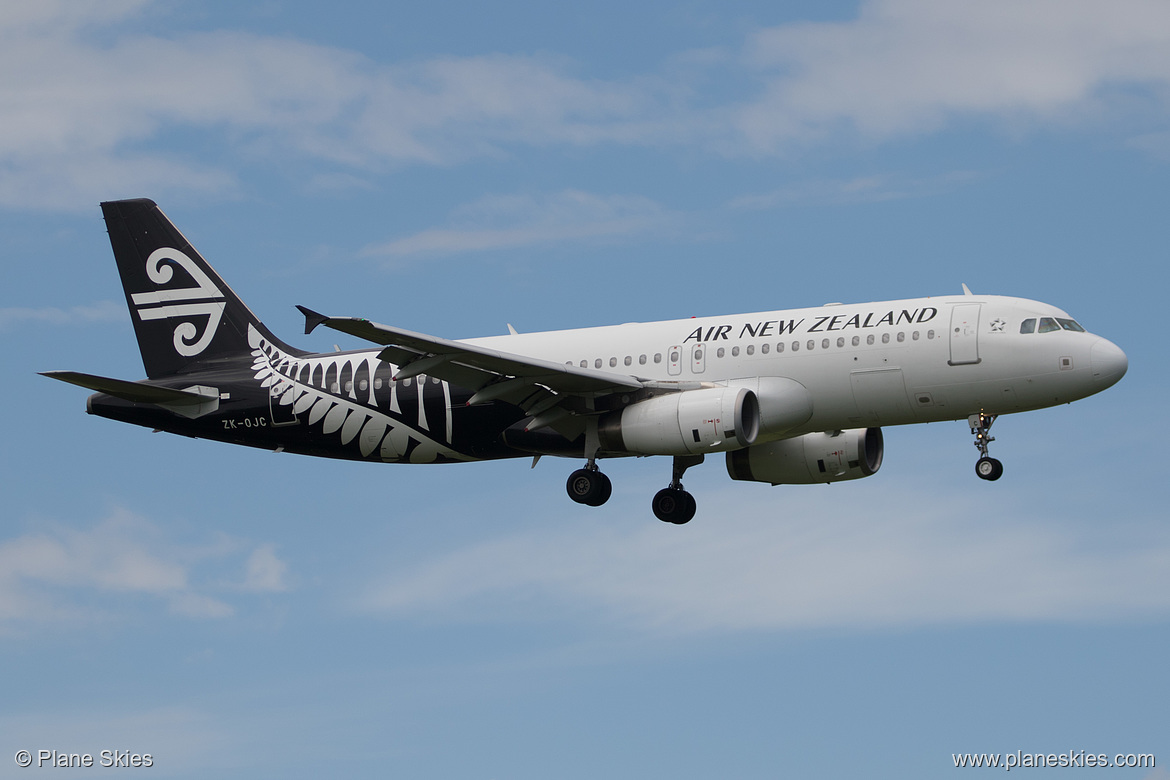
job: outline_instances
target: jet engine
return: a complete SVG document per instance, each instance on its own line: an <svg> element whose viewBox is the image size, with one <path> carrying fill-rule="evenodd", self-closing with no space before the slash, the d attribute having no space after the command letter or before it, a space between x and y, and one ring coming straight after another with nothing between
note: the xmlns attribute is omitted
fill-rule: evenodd
<svg viewBox="0 0 1170 780"><path fill-rule="evenodd" d="M881 466L884 450L882 431L879 427L820 433L812 433L793 438L764 443L727 453L726 462L729 475L736 480L765 482L774 485L828 483L862 478L876 473Z"/></svg>
<svg viewBox="0 0 1170 780"><path fill-rule="evenodd" d="M727 384L731 387L745 387L755 394L759 403L761 420L758 440L762 442L780 438L789 431L805 423L813 415L813 402L808 390L800 383L788 378L776 377L753 377L749 378L730 380Z"/></svg>
<svg viewBox="0 0 1170 780"><path fill-rule="evenodd" d="M671 393L643 400L603 417L599 425L600 444L603 450L641 455L689 455L738 449L752 445L760 429L759 404L755 393L743 387L715 387Z"/></svg>

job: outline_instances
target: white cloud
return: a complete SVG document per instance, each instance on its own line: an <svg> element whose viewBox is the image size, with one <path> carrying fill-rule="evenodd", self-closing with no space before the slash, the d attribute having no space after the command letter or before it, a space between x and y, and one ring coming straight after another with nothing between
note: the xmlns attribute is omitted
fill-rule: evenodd
<svg viewBox="0 0 1170 780"><path fill-rule="evenodd" d="M217 595L217 591L275 592L286 589L287 565L277 557L271 545L259 545L244 562L239 561L239 542L222 539L211 545L183 546L168 540L162 529L124 510L115 510L104 520L88 528L56 527L0 541L0 630L67 620L85 624L104 612L116 614L125 610L140 597L162 601L170 613L186 617L217 618L233 615L236 609ZM215 570L224 567L242 572L234 579L244 587L218 586L210 582L220 576Z"/></svg>
<svg viewBox="0 0 1170 780"><path fill-rule="evenodd" d="M1170 132L1140 134L1128 140L1128 145L1146 153L1152 157L1164 162L1170 162Z"/></svg>
<svg viewBox="0 0 1170 780"><path fill-rule="evenodd" d="M737 197L728 203L731 209L762 210L786 207L844 203L880 202L933 195L952 189L979 178L980 174L967 171L956 171L945 175L926 179L912 179L895 175L874 175L857 177L846 180L827 179L796 182L770 191Z"/></svg>
<svg viewBox="0 0 1170 780"><path fill-rule="evenodd" d="M831 143L843 129L873 140L933 132L962 117L1026 123L1109 121L1146 114L1133 136L1147 135L1167 115L1164 94L1170 79L1170 7L1158 0L968 0L940 4L931 0L871 0L848 22L782 24L750 36L739 59L681 54L663 61L659 72L596 80L578 72L584 67L549 55L438 56L409 64L377 61L354 51L288 38L227 30L159 36L119 29L155 4L130 0L94 11L88 4L59 2L9 4L0 15L0 206L90 209L93 200L171 190L232 194L249 166L293 159L314 160L368 174L406 163L450 165L473 158L503 155L520 146L689 146L737 154L784 153L795 145ZM722 95L743 93L754 80L762 87L758 99L733 103ZM478 241L506 245L526 237L482 235ZM201 142L174 147L175 133L194 134Z"/></svg>
<svg viewBox="0 0 1170 780"><path fill-rule="evenodd" d="M652 200L636 196L602 196L575 190L567 190L555 194L539 196L488 196L458 209L451 217L452 226L425 230L409 236L366 248L365 255L399 257L418 255L439 255L475 251L516 248L569 241L604 240L656 231L673 223L676 218Z"/></svg>
<svg viewBox="0 0 1170 780"><path fill-rule="evenodd" d="M71 0L41 0L35 3L6 3L0 6L0 37L16 36L30 32L43 32L47 30L74 29L96 23L109 23L134 12L149 4L152 0L107 0L101 4L81 3Z"/></svg>
<svg viewBox="0 0 1170 780"><path fill-rule="evenodd" d="M0 332L24 323L39 323L59 326L84 324L99 322L112 322L124 320L127 315L125 305L109 301L101 301L93 305L72 307L66 310L54 307L16 307L0 308Z"/></svg>
<svg viewBox="0 0 1170 780"><path fill-rule="evenodd" d="M758 150L778 150L793 142L815 142L845 127L878 141L896 135L930 133L958 117L1044 121L1086 112L1114 86L1153 85L1163 89L1170 84L1170 6L1156 0L965 0L943 3L926 0L876 0L863 4L859 18L845 22L790 24L761 31L752 38L747 50L748 63L767 75L764 96L739 114L738 125Z"/></svg>
<svg viewBox="0 0 1170 780"><path fill-rule="evenodd" d="M90 202L95 179L110 189L231 189L236 177L227 170L152 151L174 128L208 133L254 157L292 153L361 168L411 162L446 164L482 154L498 154L511 144L594 144L605 141L637 142L665 120L654 92L643 85L589 80L566 75L567 64L549 58L499 55L437 58L411 65L381 65L353 52L290 39L228 31L159 37L128 33L109 46L92 42L90 33L103 21L68 4L47 4L35 14L0 14L0 73L21 75L0 80L0 172L10 183L0 188L0 205L59 207Z"/></svg>
<svg viewBox="0 0 1170 780"><path fill-rule="evenodd" d="M1142 539L1129 548L1105 547L1096 536L1035 522L1005 522L934 501L924 493L895 493L875 487L825 501L825 488L794 488L745 494L742 485L704 498L700 516L686 528L580 526L542 530L455 550L371 585L358 608L393 617L456 621L505 618L552 622L567 614L664 633L845 627L855 628L1004 621L1092 621L1163 616L1170 612L1170 538ZM783 511L775 502L783 490Z"/></svg>
<svg viewBox="0 0 1170 780"><path fill-rule="evenodd" d="M246 569L243 590L257 592L282 592L288 589L287 578L288 565L276 555L273 545L267 544L256 548L249 557L246 563Z"/></svg>

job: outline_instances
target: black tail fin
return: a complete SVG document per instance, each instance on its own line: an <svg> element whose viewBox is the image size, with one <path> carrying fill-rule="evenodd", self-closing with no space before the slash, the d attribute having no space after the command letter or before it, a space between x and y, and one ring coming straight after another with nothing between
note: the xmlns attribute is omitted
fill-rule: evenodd
<svg viewBox="0 0 1170 780"><path fill-rule="evenodd" d="M155 379L211 366L212 362L251 353L249 328L294 355L304 354L280 342L252 313L150 199L137 199L101 203L103 212L148 378Z"/></svg>

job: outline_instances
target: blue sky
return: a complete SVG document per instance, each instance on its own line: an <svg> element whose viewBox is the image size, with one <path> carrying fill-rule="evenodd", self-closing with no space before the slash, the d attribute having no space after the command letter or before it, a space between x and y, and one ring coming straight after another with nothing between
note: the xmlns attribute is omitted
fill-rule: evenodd
<svg viewBox="0 0 1170 780"><path fill-rule="evenodd" d="M1159 769L1097 770L1101 776L1166 780L1170 565L1164 454L1170 177L1170 6L1141 0L805 3L453 3L418 9L375 3L121 2L39 2L0 9L0 335L6 355L0 584L0 777L27 775L11 759L17 749L152 753L152 776L505 778L940 777L955 772L952 752L1155 753ZM303 335L295 303L454 338L625 322L952 293L960 286L1057 304L1128 352L1131 370L1117 387L1074 405L1000 419L993 451L1007 471L994 485L974 478L972 441L963 422L888 429L881 473L853 484L774 488L730 482L719 460L687 473L700 515L682 529L654 521L648 499L670 479L665 459L611 462L614 497L599 511L569 503L562 485L575 463L553 459L432 467L332 463L177 438L85 416L84 392L35 375L64 368L134 379L143 375L97 202L151 196L273 330L304 349L329 350L339 334Z"/></svg>

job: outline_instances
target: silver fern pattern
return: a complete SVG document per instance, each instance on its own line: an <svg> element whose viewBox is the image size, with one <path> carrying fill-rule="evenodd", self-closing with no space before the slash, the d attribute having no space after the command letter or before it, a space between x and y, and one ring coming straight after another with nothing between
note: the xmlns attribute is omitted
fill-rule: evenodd
<svg viewBox="0 0 1170 780"><path fill-rule="evenodd" d="M453 422L449 384L441 382L445 405L444 443L436 439L423 402L426 378L420 377L415 381L389 382L389 400L384 409L380 406L374 389L383 381L375 375L380 363L374 353L297 358L286 353L249 324L248 341L252 349L254 378L269 392L274 421L279 407L290 420L284 424L301 424L314 428L319 425L322 436L338 436L344 446L354 445L365 459L379 458L383 462L431 463L440 460L468 461L473 459L451 448ZM399 391L417 395L418 420L413 425L402 418Z"/></svg>

